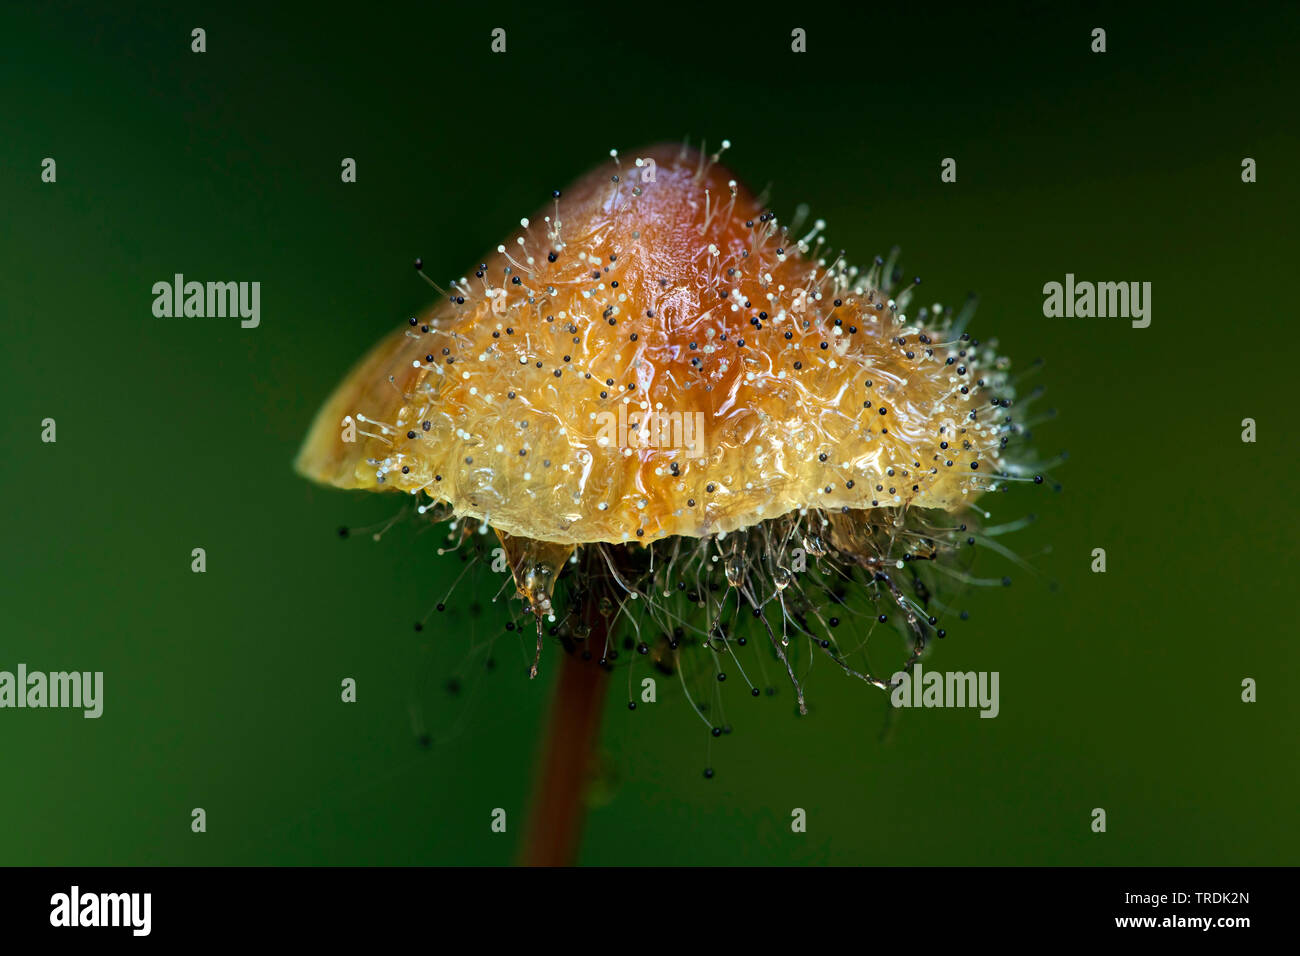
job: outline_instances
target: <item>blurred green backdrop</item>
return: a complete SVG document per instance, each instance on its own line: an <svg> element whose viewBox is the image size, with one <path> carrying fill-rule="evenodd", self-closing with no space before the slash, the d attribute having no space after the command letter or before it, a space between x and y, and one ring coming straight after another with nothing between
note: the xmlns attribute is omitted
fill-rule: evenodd
<svg viewBox="0 0 1300 956"><path fill-rule="evenodd" d="M619 671L603 737L615 783L611 801L591 814L581 860L591 864L943 863L1250 864L1296 862L1297 648L1290 565L1297 536L1295 454L1282 429L1296 401L1289 302L1296 259L1295 7L1065 11L1050 3L954 13L746 6L688 13L648 5L322 6L238 13L184 3L100 10L50 3L1 11L0 282L4 523L0 668L104 670L105 713L0 710L0 864L496 864L510 862L526 815L533 751L558 653L537 683L523 677L530 639L502 633L492 589L458 591L451 611L412 631L461 567L434 554L440 536L402 521L378 543L336 527L385 524L397 500L311 488L289 466L313 413L354 357L431 298L409 265L420 254L438 279L460 274L548 195L617 147L629 155L650 141L730 137L730 164L786 218L805 201L859 263L897 242L930 301L983 297L972 332L995 336L1021 366L1040 355L1056 421L1037 429L1045 453L1068 449L1061 494L1029 486L995 499L998 519L1038 512L1039 523L1008 541L1042 573L1032 576L985 552L975 570L1016 584L966 595L972 617L927 660L927 667L1001 672L1001 716L990 721L960 710L900 711L884 739L887 698L822 667L809 683L810 716L795 718L790 695L730 701L734 733L713 744L714 780L702 779L709 737L669 682L659 704L628 713ZM1081 279L1152 281L1153 324L1139 331L1120 319L1044 319L1041 287L1070 271ZM262 323L153 317L151 285L179 271L194 279L261 281ZM341 678L358 680L358 703L339 703ZM510 834L489 831L494 807L509 811ZM1108 550L1108 574L1089 573L1094 547ZM808 833L789 832L793 807L809 811ZM940 183L942 158L958 159L958 183ZM357 159L358 183L340 183L341 158ZM1258 680L1259 703L1240 702L1242 678ZM492 28L507 29L508 53L489 52ZM208 833L190 832L191 808L206 808ZM1258 420L1259 443L1240 441L1242 418ZM1092 808L1108 810L1108 833L1090 832ZM58 444L39 441L43 418L57 419ZM207 549L207 574L190 573L193 547ZM790 52L792 28L807 30L808 53ZM57 160L57 184L40 182L42 158ZM207 53L190 53L192 28L207 30ZM1089 52L1095 26L1107 29L1108 52ZM1258 160L1259 182L1241 183L1245 156Z"/></svg>

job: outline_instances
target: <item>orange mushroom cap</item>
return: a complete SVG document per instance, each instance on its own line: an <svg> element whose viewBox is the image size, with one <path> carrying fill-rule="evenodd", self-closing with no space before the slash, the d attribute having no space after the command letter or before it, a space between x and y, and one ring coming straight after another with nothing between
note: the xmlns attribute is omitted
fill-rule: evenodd
<svg viewBox="0 0 1300 956"><path fill-rule="evenodd" d="M319 412L295 464L305 476L340 487L423 493L508 535L561 545L652 540L730 532L800 509L938 508L956 512L972 500L1000 468L999 396L1007 394L999 361L986 348L904 317L906 292L891 300L880 264L862 274L823 248L820 221L802 238L790 233L713 157L674 144L646 150L634 163L616 160L584 176L513 234L473 276L453 282L448 295L414 321L383 339L349 374Z"/></svg>

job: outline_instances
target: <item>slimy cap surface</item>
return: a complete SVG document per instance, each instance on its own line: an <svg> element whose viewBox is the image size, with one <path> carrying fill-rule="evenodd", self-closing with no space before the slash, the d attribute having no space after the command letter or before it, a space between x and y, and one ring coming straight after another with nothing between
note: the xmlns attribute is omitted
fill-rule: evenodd
<svg viewBox="0 0 1300 956"><path fill-rule="evenodd" d="M507 534L558 544L641 541L734 531L792 511L913 507L961 510L998 469L1003 374L987 349L902 316L908 292L890 297L892 263L858 271L822 243L823 222L789 232L714 158L676 145L651 148L635 160L611 158L521 225L473 274L453 282L439 303L383 340L355 367L321 409L295 464L304 475L335 487L424 493Z"/></svg>

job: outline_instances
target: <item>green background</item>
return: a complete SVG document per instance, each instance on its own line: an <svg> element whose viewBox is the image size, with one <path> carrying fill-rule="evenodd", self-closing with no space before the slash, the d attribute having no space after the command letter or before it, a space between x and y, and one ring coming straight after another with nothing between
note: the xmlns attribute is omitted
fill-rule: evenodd
<svg viewBox="0 0 1300 956"><path fill-rule="evenodd" d="M826 8L503 5L484 10L364 5L239 13L180 4L98 10L48 4L0 11L0 308L4 502L0 668L104 670L105 715L96 722L71 711L0 711L0 864L505 864L513 858L558 649L548 646L543 680L528 682L529 638L504 634L489 582L462 588L422 634L410 626L444 595L460 563L434 554L441 534L402 520L379 543L335 529L384 524L398 512L396 499L317 489L293 475L289 464L313 413L354 357L432 298L409 265L420 254L436 277L459 275L560 186L607 156L661 140L731 138L730 164L786 218L805 201L858 263L897 242L930 301L982 295L972 332L996 337L1021 367L1037 356L1057 419L1036 431L1045 455L1068 449L1060 493L1027 485L989 502L999 521L1036 511L1038 524L1006 540L1039 571L1030 575L985 552L974 570L1016 584L966 594L972 617L927 659L927 667L1001 672L1001 716L981 721L972 710L898 711L886 735L887 698L824 667L809 680L810 715L796 719L791 696L729 699L734 733L715 743L668 681L658 705L624 709L626 670L615 677L604 735L613 795L590 815L581 860L590 864L1276 864L1296 862L1297 696L1295 451L1285 423L1295 408L1296 12L1286 6L1068 12L1044 3L957 14ZM261 281L262 327L243 331L234 319L155 319L150 286L178 271L193 279ZM1070 271L1081 279L1152 282L1153 324L1139 331L1121 319L1044 319L1041 287ZM1108 29L1108 53L1089 53L1091 27ZM489 30L507 28L508 53L489 53ZM355 677L360 701L340 704L339 680ZM940 184L939 162L958 159L958 183ZM339 182L343 156L357 158L358 183ZM808 30L808 53L790 53L791 28ZM509 834L489 831L494 807L509 811ZM1258 160L1259 183L1241 183L1242 157ZM793 807L808 810L808 833L789 832ZM208 833L190 832L192 807L207 809ZM1258 680L1258 703L1240 702L1242 678ZM206 28L208 53L189 52L194 26ZM1109 572L1089 573L1095 547L1107 549ZM193 547L207 549L207 573L190 573ZM43 418L57 419L57 444L39 441ZM57 184L39 181L45 156L57 159ZM1108 832L1090 831L1092 808L1107 809ZM1239 437L1246 416L1258 420L1258 444Z"/></svg>

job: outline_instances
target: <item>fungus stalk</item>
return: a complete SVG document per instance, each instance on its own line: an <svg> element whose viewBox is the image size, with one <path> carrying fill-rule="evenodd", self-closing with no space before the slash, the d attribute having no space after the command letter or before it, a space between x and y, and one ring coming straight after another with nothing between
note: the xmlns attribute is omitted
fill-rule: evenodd
<svg viewBox="0 0 1300 956"><path fill-rule="evenodd" d="M554 693L548 725L540 746L528 824L520 856L523 866L565 866L575 864L586 810L586 796L595 761L608 683L608 672L599 652L608 638L608 624L589 596L582 606L583 617L588 623L587 654L580 651L562 655L561 671Z"/></svg>

